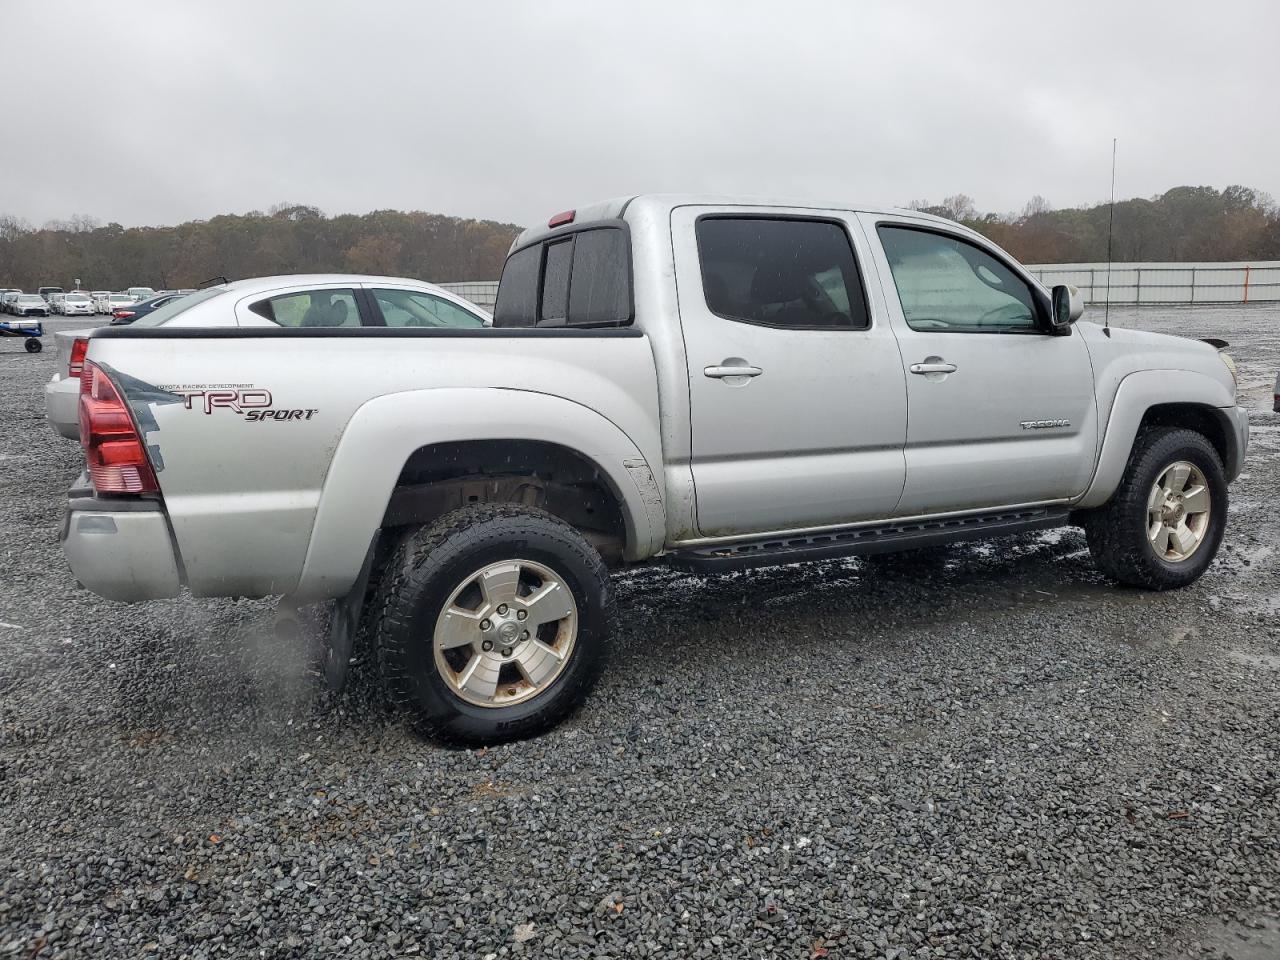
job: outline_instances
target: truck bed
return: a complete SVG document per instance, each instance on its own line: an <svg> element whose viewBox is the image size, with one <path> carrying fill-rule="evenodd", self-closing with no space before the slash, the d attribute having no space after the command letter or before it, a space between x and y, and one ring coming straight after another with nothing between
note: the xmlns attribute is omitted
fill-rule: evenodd
<svg viewBox="0 0 1280 960"><path fill-rule="evenodd" d="M87 358L105 369L127 398L150 452L186 581L196 595L259 595L293 593L299 589L322 499L339 527L348 517L381 516L409 453L423 445L458 435L467 439L497 439L504 428L516 439L532 426L499 409L522 411L545 427L572 430L577 415L612 424L650 464L660 465L656 373L648 339L636 329L593 329L189 328L183 327L99 329L91 339ZM350 559L313 556L311 593L335 596L347 588ZM341 462L360 477L357 490L334 466ZM362 557L366 544L346 544L346 557ZM487 428L470 422L482 407Z"/></svg>

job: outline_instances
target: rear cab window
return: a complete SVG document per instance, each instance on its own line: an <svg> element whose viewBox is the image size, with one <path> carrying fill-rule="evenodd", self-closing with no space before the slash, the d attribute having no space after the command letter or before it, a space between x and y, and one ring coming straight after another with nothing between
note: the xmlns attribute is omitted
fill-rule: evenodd
<svg viewBox="0 0 1280 960"><path fill-rule="evenodd" d="M493 327L597 327L630 325L634 318L629 230L622 221L588 222L532 242L508 255L499 286L493 321Z"/></svg>

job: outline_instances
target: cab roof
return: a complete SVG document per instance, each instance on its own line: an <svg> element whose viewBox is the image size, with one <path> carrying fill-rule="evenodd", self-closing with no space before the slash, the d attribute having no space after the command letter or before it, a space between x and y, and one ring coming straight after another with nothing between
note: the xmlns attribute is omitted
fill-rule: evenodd
<svg viewBox="0 0 1280 960"><path fill-rule="evenodd" d="M647 214L659 218L667 217L673 209L684 206L728 206L801 209L815 211L840 211L909 216L916 219L963 227L944 218L919 211L882 205L794 198L702 193L683 194L649 194L617 197L574 208L573 224L622 218L625 213ZM551 228L544 222L526 229L514 240L513 248L555 233L558 228Z"/></svg>

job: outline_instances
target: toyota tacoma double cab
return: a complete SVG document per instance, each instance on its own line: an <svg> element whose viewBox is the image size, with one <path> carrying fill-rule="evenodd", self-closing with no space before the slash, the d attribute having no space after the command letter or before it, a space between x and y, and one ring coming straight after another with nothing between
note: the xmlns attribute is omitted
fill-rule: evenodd
<svg viewBox="0 0 1280 960"><path fill-rule="evenodd" d="M531 735L559 721L581 701L609 653L609 569L655 560L706 574L1079 525L1100 568L1117 582L1160 591L1193 583L1213 560L1225 531L1229 484L1240 472L1249 433L1230 358L1212 343L1077 322L1084 305L1073 287L1046 289L1004 251L966 227L918 212L708 196L636 196L567 211L517 237L503 269L492 325L416 325L378 304L377 280L353 281L339 295L352 306L343 326L307 325L258 288L230 286L222 322L148 322L92 332L83 362L79 419L88 470L72 491L61 534L65 554L78 581L105 598L130 601L177 596L280 596L285 607L330 602L327 672L340 683L356 636L366 637L390 695L427 731L449 741L484 743Z"/></svg>

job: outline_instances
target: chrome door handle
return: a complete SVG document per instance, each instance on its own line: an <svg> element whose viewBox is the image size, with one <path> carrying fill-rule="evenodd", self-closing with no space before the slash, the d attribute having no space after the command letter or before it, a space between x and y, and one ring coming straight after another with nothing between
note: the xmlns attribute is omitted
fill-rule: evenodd
<svg viewBox="0 0 1280 960"><path fill-rule="evenodd" d="M762 368L749 365L738 366L720 365L704 366L704 375L709 378L721 379L733 377L756 377L763 373Z"/></svg>
<svg viewBox="0 0 1280 960"><path fill-rule="evenodd" d="M952 363L939 361L930 359L929 361L914 363L910 365L909 369L912 374L924 375L929 374L946 374L953 373L957 370L957 366Z"/></svg>

